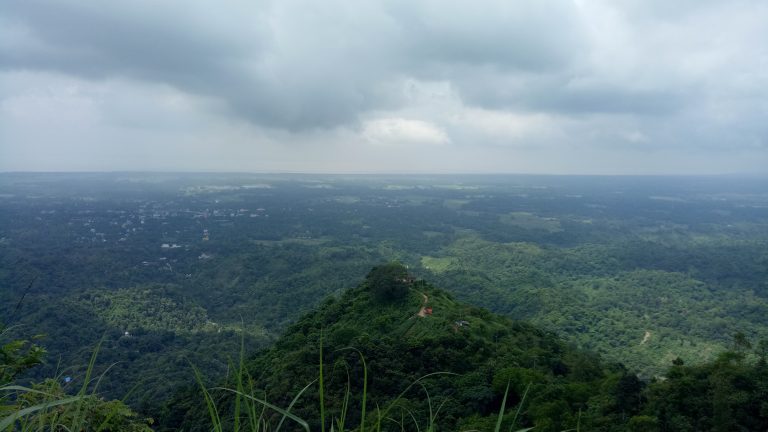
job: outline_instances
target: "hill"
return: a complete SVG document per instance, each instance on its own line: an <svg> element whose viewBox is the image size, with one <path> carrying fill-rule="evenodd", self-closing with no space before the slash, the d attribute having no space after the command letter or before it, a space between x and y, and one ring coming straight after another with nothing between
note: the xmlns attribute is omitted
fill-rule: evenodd
<svg viewBox="0 0 768 432"><path fill-rule="evenodd" d="M620 422L636 414L642 386L635 376L619 365L605 366L595 355L573 349L552 334L530 326L457 301L448 293L421 280L413 280L397 263L374 268L359 286L327 301L292 325L273 347L250 360L247 369L256 389L263 389L265 399L278 406L287 407L306 385L318 378L318 362L323 354L325 419L340 416L347 402L346 425L354 425L360 422L364 385L367 394L369 421L373 418L372 411L379 409L408 429L425 428L431 423L444 430L493 429L503 402L507 409L506 421L510 426L517 406L524 405L516 426L535 425L537 431L559 431L586 424L599 425ZM188 409L191 403L177 400L170 404L163 424L183 423L186 430L205 430L205 410ZM312 384L291 412L309 422L311 430L320 430L320 387ZM367 366L367 383L362 358ZM348 387L349 400L345 402Z"/></svg>
<svg viewBox="0 0 768 432"><path fill-rule="evenodd" d="M328 300L299 320L270 348L237 365L229 364L226 381L216 386L217 377L207 365L195 369L198 385L181 390L160 406L150 405L149 417L140 416L118 401L105 401L97 391L100 381L76 375L60 384L58 377L24 387L3 385L16 381L20 373L42 361L43 348L20 340L6 340L9 334L0 328L0 411L10 415L0 420L6 426L20 417L30 424L52 421L76 426L72 430L105 430L94 426L107 421L124 424L106 430L144 430L158 418L154 431L249 431L278 430L282 422L290 430L463 430L558 431L573 430L646 432L768 430L768 342L752 345L745 333L735 333L729 350L717 354L714 361L690 366L676 357L662 379L643 381L620 364L605 364L597 355L575 349L547 331L456 301L450 294L422 280L415 280L402 265L394 263L375 267L360 285ZM242 354L255 343L242 334ZM194 371L179 366L176 372L190 379ZM78 379L83 382L76 397L68 397ZM171 317L195 321L196 313ZM40 403L52 401L51 409L36 410Z"/></svg>
<svg viewBox="0 0 768 432"><path fill-rule="evenodd" d="M466 302L555 333L574 345L625 365L645 379L664 376L671 362L679 357L688 365L713 361L738 331L754 341L768 338L768 204L765 179L544 176L342 176L178 174L5 174L0 178L0 317L17 339L43 334L40 344L49 351L46 364L27 372L35 381L58 373L59 363L83 371L96 344L104 338L95 370L110 370L100 386L109 398L120 398L136 409L149 410L189 381L188 358L215 381L227 373L227 359L236 356L244 332L249 354L264 346L322 300L357 284L374 264L394 260L408 264L410 270Z"/></svg>

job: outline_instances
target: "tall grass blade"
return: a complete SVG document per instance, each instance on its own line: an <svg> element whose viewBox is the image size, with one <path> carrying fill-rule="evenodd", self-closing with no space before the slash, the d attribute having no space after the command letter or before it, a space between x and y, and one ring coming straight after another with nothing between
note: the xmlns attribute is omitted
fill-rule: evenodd
<svg viewBox="0 0 768 432"><path fill-rule="evenodd" d="M578 415L577 419L576 432L580 432L580 422L582 414L582 412L581 408L579 408Z"/></svg>
<svg viewBox="0 0 768 432"><path fill-rule="evenodd" d="M367 391L368 375L367 364L364 356L361 351L355 348L351 347L346 347L348 348L343 348L337 351L341 351L350 350L355 351L359 356L363 366L363 388L361 412L360 428L360 432L364 432L365 428L366 413L367 397Z"/></svg>
<svg viewBox="0 0 768 432"><path fill-rule="evenodd" d="M242 397L252 400L261 404L293 420L301 426L305 431L309 432L309 426L307 422L297 416L293 414L288 411L274 405L266 401L247 394L241 394ZM232 389L224 388L218 388L218 389L230 392L236 393L237 391Z"/></svg>
<svg viewBox="0 0 768 432"><path fill-rule="evenodd" d="M320 410L321 432L325 432L325 420L324 397L324 392L323 359L323 333L321 329L320 334L319 367L319 396Z"/></svg>
<svg viewBox="0 0 768 432"><path fill-rule="evenodd" d="M100 348L104 340L103 336L97 344L91 357L89 363L83 382L83 385L77 395L82 397L76 401L75 410L71 426L75 430L82 430L84 421L84 397L91 382L91 377Z"/></svg>
<svg viewBox="0 0 768 432"><path fill-rule="evenodd" d="M510 386L510 382L508 381L503 398L501 406L499 412L496 424L494 431L498 432L500 431L507 400L509 388Z"/></svg>
<svg viewBox="0 0 768 432"><path fill-rule="evenodd" d="M279 431L283 424L288 414L291 410L300 397L308 388L314 384L318 380L314 380L308 384L299 392L297 394L293 399L286 410L277 427L275 432L279 432Z"/></svg>
<svg viewBox="0 0 768 432"><path fill-rule="evenodd" d="M92 394L96 394L97 391L99 386L100 385L102 380L111 369L120 362L115 362L110 365L106 370L99 375L98 379L97 379L92 391L91 390Z"/></svg>
<svg viewBox="0 0 768 432"><path fill-rule="evenodd" d="M389 405L384 411L383 414L379 414L379 419L377 423L380 429L380 419L387 416L388 413L411 388L425 379L433 376L442 375L458 375L450 372L434 372L425 375L417 379L403 390Z"/></svg>
<svg viewBox="0 0 768 432"><path fill-rule="evenodd" d="M531 386L530 382L526 387L526 388L513 418L512 424L511 424L510 428L510 432L512 431L512 428L514 428L516 424L519 417L521 411L525 402ZM529 430L533 428L530 428L526 430ZM515 432L519 432L521 431L517 431Z"/></svg>
<svg viewBox="0 0 768 432"><path fill-rule="evenodd" d="M0 422L0 431L8 429L18 420L38 411L54 407L68 404L80 401L85 397L81 395L71 397L36 405L17 411L6 417Z"/></svg>
<svg viewBox="0 0 768 432"><path fill-rule="evenodd" d="M420 382L419 385L421 386L425 393L427 398L429 414L429 420L430 424L432 423L433 415L432 405L430 395L425 385L424 384Z"/></svg>
<svg viewBox="0 0 768 432"><path fill-rule="evenodd" d="M34 393L43 395L53 397L53 395L49 393L22 386L14 385L7 385L9 386L0 387L0 391L22 391L26 393Z"/></svg>
<svg viewBox="0 0 768 432"><path fill-rule="evenodd" d="M362 353L358 350L363 366L364 375L363 388L362 402L361 411L361 424L360 428L361 432L364 432L364 427L366 418L367 392L368 373L365 358Z"/></svg>
<svg viewBox="0 0 768 432"><path fill-rule="evenodd" d="M262 405L261 411L257 417L256 412L256 404L251 401L246 399L249 416L251 431L255 432L259 431L262 420L264 420L264 414L266 410L266 406ZM255 394L254 386L254 382L249 373L248 375L248 379L250 394ZM265 400L266 398L266 392L265 394Z"/></svg>
<svg viewBox="0 0 768 432"><path fill-rule="evenodd" d="M433 431L436 430L436 420L440 411L445 404L448 400L447 398L444 398L442 402L440 404L435 412L435 416L430 422L429 430Z"/></svg>
<svg viewBox="0 0 768 432"><path fill-rule="evenodd" d="M349 369L345 362L345 367L347 379L344 397L342 403L342 407L341 412L337 421L337 429L341 432L345 431L344 427L349 404L349 402L351 391L351 385L350 380Z"/></svg>
<svg viewBox="0 0 768 432"><path fill-rule="evenodd" d="M199 370L193 365L192 366L195 376L195 378L199 385L202 391L213 427L213 430L217 432L223 432L223 429L221 421L215 401L212 398L210 394L203 381L202 376Z"/></svg>
<svg viewBox="0 0 768 432"><path fill-rule="evenodd" d="M244 364L244 331L241 335L241 340L239 358L239 363L236 381L237 381L237 389L240 393L244 392L242 381ZM239 432L240 428L241 397L237 393L235 400L234 421L233 432Z"/></svg>
<svg viewBox="0 0 768 432"><path fill-rule="evenodd" d="M416 418L411 410L405 407L401 407L402 410L408 414L411 418L416 428L416 432L420 432L420 427ZM404 425L404 421L403 419L403 423Z"/></svg>

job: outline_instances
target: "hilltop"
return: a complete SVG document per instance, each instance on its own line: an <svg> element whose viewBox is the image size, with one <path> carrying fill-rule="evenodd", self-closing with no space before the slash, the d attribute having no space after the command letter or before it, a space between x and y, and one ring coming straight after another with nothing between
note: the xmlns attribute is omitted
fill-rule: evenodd
<svg viewBox="0 0 768 432"><path fill-rule="evenodd" d="M605 366L595 355L573 349L555 336L530 325L493 314L486 310L456 301L450 294L422 280L414 280L398 263L375 267L360 285L326 301L292 325L271 349L264 351L248 362L247 370L268 401L284 408L308 384L317 378L322 342L324 371L326 418L338 416L343 409L345 389L348 384L351 396L346 421L349 426L359 424L364 381L363 356L367 366L368 411L394 406L387 414L411 430L416 422L425 429L433 412L436 425L447 430L493 429L508 385L506 404L510 426L515 407L524 402L517 425L536 425L538 431L563 430L587 423L608 423L628 418L637 410L641 385L635 376L620 366ZM291 412L308 421L313 430L319 430L319 386L311 385ZM182 421L191 428L204 423L204 410L179 411L171 408L166 421ZM615 396L618 391L624 403L616 403ZM402 398L396 403L397 396L404 391ZM176 403L169 406L189 406Z"/></svg>

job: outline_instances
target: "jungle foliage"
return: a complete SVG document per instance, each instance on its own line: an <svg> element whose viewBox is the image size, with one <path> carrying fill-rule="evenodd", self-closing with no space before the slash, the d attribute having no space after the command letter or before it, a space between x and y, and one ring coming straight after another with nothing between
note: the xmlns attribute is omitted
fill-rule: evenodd
<svg viewBox="0 0 768 432"><path fill-rule="evenodd" d="M331 298L293 324L274 345L246 362L240 380L249 382L250 394L279 407L293 407L290 413L305 421L310 430L330 429L333 419L343 418L348 431L361 427L375 430L376 412L387 412L385 430L492 430L497 422L538 431L588 430L593 431L709 431L764 430L768 425L766 344L755 350L743 334L734 335L732 349L719 354L714 362L688 367L678 358L670 367L664 380L643 381L621 364L606 363L593 354L570 346L553 334L454 300L451 295L420 279L408 285L409 294L399 302L380 302L371 276L364 283L336 298ZM160 423L169 430L207 430L209 423L201 393L192 387L167 404ZM218 391L218 410L225 429L233 427L233 393ZM274 410L264 417L267 424L278 424L284 414ZM238 379L235 375L219 388L233 388ZM417 312L427 304L433 313L419 316ZM326 373L318 381L318 368L321 363ZM396 266L392 264L375 268L372 273ZM367 423L360 415L368 411Z"/></svg>
<svg viewBox="0 0 768 432"><path fill-rule="evenodd" d="M47 353L41 365L22 372L16 379L27 383L65 374L78 377L87 370L93 346L103 339L93 373L104 376L99 387L107 399L119 398L150 417L157 417L160 405L190 381L189 363L197 365L211 384L223 380L243 342L247 357L270 345L302 315L361 281L374 265L395 261L405 264L414 276L432 281L461 301L534 325L583 350L594 352L612 363L622 363L645 384L668 376L670 364L680 357L687 369L715 363L739 331L755 344L768 337L768 180L758 177L418 176L375 176L111 174L24 174L0 173L0 319L8 325L8 340L31 340ZM386 308L408 300L411 291L399 301L381 302ZM748 354L741 363L750 366L758 354Z"/></svg>

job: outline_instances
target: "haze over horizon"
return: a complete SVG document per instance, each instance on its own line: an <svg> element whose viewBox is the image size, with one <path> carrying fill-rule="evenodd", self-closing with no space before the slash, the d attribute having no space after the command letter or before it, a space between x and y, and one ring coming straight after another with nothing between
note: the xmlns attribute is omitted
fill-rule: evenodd
<svg viewBox="0 0 768 432"><path fill-rule="evenodd" d="M224 5L198 1L117 1L102 3L9 0L0 4L0 171L153 171L364 173L706 174L766 174L768 168L768 3L748 0L732 2L699 1L575 0L364 2L232 1Z"/></svg>

